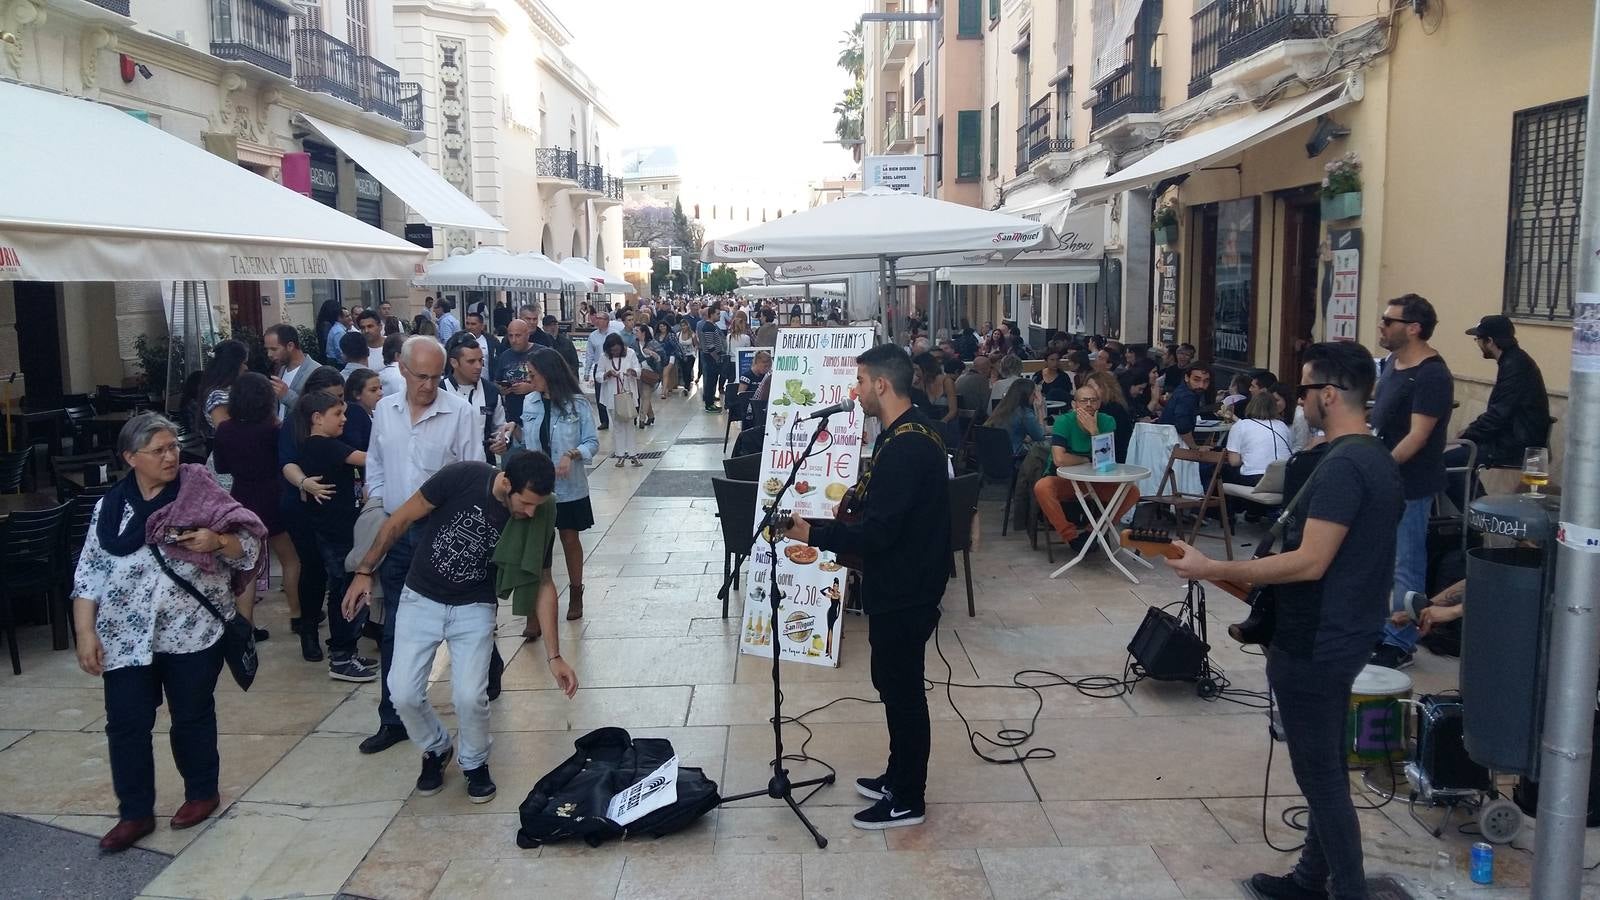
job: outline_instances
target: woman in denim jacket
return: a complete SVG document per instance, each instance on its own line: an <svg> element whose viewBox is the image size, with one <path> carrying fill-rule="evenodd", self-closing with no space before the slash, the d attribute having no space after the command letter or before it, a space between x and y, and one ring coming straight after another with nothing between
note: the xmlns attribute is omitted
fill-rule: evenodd
<svg viewBox="0 0 1600 900"><path fill-rule="evenodd" d="M583 616L583 553L578 534L594 525L594 516L589 497L587 466L599 450L595 414L566 361L554 351L542 351L531 355L529 376L533 389L524 405L521 423L521 443L524 448L545 452L556 465L555 495L557 502L556 527L567 564L570 586L567 620L576 620ZM534 640L541 635L537 621L530 618L523 635Z"/></svg>

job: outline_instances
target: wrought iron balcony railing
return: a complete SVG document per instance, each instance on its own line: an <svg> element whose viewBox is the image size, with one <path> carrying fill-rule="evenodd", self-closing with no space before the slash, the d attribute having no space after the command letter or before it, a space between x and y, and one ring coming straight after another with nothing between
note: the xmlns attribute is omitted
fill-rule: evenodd
<svg viewBox="0 0 1600 900"><path fill-rule="evenodd" d="M294 33L296 54L296 61L294 78L296 85L305 90L329 94L358 107L364 106L361 74L363 70L362 58L351 46L327 33L316 29L296 29Z"/></svg>
<svg viewBox="0 0 1600 900"><path fill-rule="evenodd" d="M1327 0L1213 0L1192 17L1193 39L1189 95L1195 96L1210 88L1210 75L1218 70L1283 41L1328 37L1334 32L1336 17L1328 11Z"/></svg>
<svg viewBox="0 0 1600 900"><path fill-rule="evenodd" d="M293 47L289 14L279 7L263 0L210 0L211 25L212 33L210 51L217 58L246 62L286 78L293 74ZM127 14L127 3L123 2L120 12Z"/></svg>
<svg viewBox="0 0 1600 900"><path fill-rule="evenodd" d="M91 4L123 16L130 16L130 5L129 0L88 0Z"/></svg>
<svg viewBox="0 0 1600 900"><path fill-rule="evenodd" d="M605 177L605 189L604 193L607 198L618 201L623 199L624 184L623 179L610 176Z"/></svg>
<svg viewBox="0 0 1600 900"><path fill-rule="evenodd" d="M536 148L535 153L536 173L537 177L562 179L577 182L579 177L576 151L557 148Z"/></svg>
<svg viewBox="0 0 1600 900"><path fill-rule="evenodd" d="M603 167L595 164L583 163L579 165L578 180L581 187L592 192L603 194L605 189Z"/></svg>
<svg viewBox="0 0 1600 900"><path fill-rule="evenodd" d="M395 121L401 121L399 75L397 70L369 56L360 57L362 65L360 72L363 97L363 108L377 113Z"/></svg>
<svg viewBox="0 0 1600 900"><path fill-rule="evenodd" d="M420 84L411 82L398 82L398 106L400 113L400 120L404 128L413 131L421 131L423 127L423 116Z"/></svg>
<svg viewBox="0 0 1600 900"><path fill-rule="evenodd" d="M1130 63L1123 66L1112 79L1103 84L1098 90L1099 102L1093 107L1091 124L1094 129L1098 129L1128 114L1158 112L1160 108L1160 68L1141 64L1136 65Z"/></svg>

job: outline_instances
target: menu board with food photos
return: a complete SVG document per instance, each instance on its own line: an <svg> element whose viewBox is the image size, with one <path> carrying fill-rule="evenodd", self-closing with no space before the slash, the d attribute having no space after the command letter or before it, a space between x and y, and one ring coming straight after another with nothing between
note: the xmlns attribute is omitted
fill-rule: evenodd
<svg viewBox="0 0 1600 900"><path fill-rule="evenodd" d="M796 483L787 491L782 490L796 459L804 452L817 423L805 419L812 412L856 397L856 357L873 346L872 328L800 328L779 330L776 342L761 464L758 476L756 522L761 521L769 505L776 502L780 511L796 513L811 521L830 519L857 477L861 455L863 415L860 410L832 415L802 465ZM753 546L745 579L745 603L740 642L741 652L769 657L775 644L781 660L836 667L840 657L846 569L833 554L780 537L776 546L778 588L782 595L776 617L772 613L770 568L773 552L763 534Z"/></svg>

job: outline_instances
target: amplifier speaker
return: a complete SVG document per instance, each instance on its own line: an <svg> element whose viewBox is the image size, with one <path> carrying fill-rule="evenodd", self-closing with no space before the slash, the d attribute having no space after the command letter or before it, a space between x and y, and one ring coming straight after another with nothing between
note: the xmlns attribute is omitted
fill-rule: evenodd
<svg viewBox="0 0 1600 900"><path fill-rule="evenodd" d="M1493 787L1489 771L1468 757L1463 738L1462 702L1457 696L1424 695L1418 700L1416 762L1427 775L1432 786L1436 788L1487 791Z"/></svg>
<svg viewBox="0 0 1600 900"><path fill-rule="evenodd" d="M1145 675L1155 680L1186 681L1199 681L1205 674L1209 646L1181 619L1158 607L1150 607L1145 617L1128 646L1128 651Z"/></svg>

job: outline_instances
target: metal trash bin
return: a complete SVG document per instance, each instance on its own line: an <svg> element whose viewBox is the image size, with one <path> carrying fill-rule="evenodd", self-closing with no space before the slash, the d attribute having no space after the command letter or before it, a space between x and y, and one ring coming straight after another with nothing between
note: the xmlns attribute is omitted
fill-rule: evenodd
<svg viewBox="0 0 1600 900"><path fill-rule="evenodd" d="M1537 777L1545 684L1545 671L1555 574L1555 542L1558 508L1555 498L1524 495L1487 496L1473 501L1467 514L1466 613L1462 620L1460 679L1465 746L1470 759L1495 772Z"/></svg>

